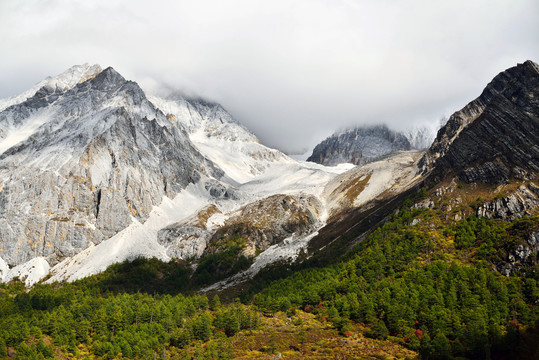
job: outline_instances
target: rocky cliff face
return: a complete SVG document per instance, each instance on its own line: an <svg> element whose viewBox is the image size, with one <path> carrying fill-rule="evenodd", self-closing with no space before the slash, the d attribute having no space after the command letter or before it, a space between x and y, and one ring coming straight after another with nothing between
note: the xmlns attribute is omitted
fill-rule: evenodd
<svg viewBox="0 0 539 360"><path fill-rule="evenodd" d="M539 172L539 66L531 61L527 61L497 75L479 97L451 116L446 125L438 133L437 138L420 163L424 172L434 168L434 175L440 177L450 173L457 176L466 183L480 182L489 183L497 183L512 178L525 180L535 178Z"/></svg>
<svg viewBox="0 0 539 360"><path fill-rule="evenodd" d="M170 256L185 259L217 253L224 250L232 243L240 241L244 242L244 254L249 257L255 257L261 252L293 235L300 236L315 232L321 225L319 219L322 205L318 199L311 195L296 195L276 194L250 203L231 213L225 215L214 205L208 206L200 210L196 215L178 223L170 225L158 232L158 241L166 247Z"/></svg>
<svg viewBox="0 0 539 360"><path fill-rule="evenodd" d="M278 194L252 203L245 206L225 221L224 226L214 233L205 252L210 253L218 252L223 245L238 238L246 240L245 254L252 257L274 245L293 235L299 236L308 234L316 230L319 225L320 210L322 205L318 199L310 195L297 196Z"/></svg>
<svg viewBox="0 0 539 360"><path fill-rule="evenodd" d="M499 218L511 220L525 216L533 215L539 211L539 187L532 182L521 185L512 193L506 196L500 196L496 199L485 203L478 207L477 212L477 216L493 218Z"/></svg>
<svg viewBox="0 0 539 360"><path fill-rule="evenodd" d="M505 276L509 276L515 272L518 272L522 270L533 268L536 263L537 254L539 251L539 231L534 231L527 237L526 241L518 245L507 257L504 261L495 265L498 271Z"/></svg>
<svg viewBox="0 0 539 360"><path fill-rule="evenodd" d="M341 163L351 163L357 165L362 165L380 158L385 155L401 150L409 150L412 148L408 139L402 134L390 130L385 126L374 126L367 127L348 129L335 134L329 137L315 147L312 154L307 160L328 166L332 166Z"/></svg>
<svg viewBox="0 0 539 360"><path fill-rule="evenodd" d="M63 86L52 86L48 83L29 98L6 108L0 115L0 255L11 267L42 255L53 265L65 256L71 256L88 247L112 236L130 224L132 218L142 221L146 219L153 206L160 203L164 195L172 196L189 184L198 181L202 174L221 176L222 172L198 152L189 139L186 131L172 122L150 102L137 84L126 80L111 67Z"/></svg>

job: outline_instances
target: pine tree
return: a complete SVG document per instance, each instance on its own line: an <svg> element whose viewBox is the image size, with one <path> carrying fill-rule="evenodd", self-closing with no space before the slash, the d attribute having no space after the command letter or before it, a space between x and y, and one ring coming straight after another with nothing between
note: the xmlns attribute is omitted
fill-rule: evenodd
<svg viewBox="0 0 539 360"><path fill-rule="evenodd" d="M203 341L208 341L212 334L211 317L206 313L204 313L198 317L193 324L193 334L195 339Z"/></svg>
<svg viewBox="0 0 539 360"><path fill-rule="evenodd" d="M0 332L0 358L7 356L7 347L5 341L1 335L2 335Z"/></svg>
<svg viewBox="0 0 539 360"><path fill-rule="evenodd" d="M431 340L432 358L435 359L444 360L451 359L451 350L450 343L446 336L440 331L438 332L432 341Z"/></svg>
<svg viewBox="0 0 539 360"><path fill-rule="evenodd" d="M218 311L221 307L221 304L219 296L216 294L212 299L210 303L210 310L214 311Z"/></svg>

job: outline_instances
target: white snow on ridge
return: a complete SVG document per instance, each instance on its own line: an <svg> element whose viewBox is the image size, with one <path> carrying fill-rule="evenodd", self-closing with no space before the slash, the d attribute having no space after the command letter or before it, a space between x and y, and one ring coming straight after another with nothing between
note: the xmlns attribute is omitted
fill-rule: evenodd
<svg viewBox="0 0 539 360"><path fill-rule="evenodd" d="M23 93L7 99L0 99L0 111L2 111L8 107L14 105L24 102L29 98L35 95L38 90L45 86L47 86L53 89L58 89L64 91L72 88L79 83L95 76L101 72L102 70L99 64L91 65L87 64L73 66L64 72L54 77L49 77L41 81L31 88Z"/></svg>
<svg viewBox="0 0 539 360"><path fill-rule="evenodd" d="M278 163L295 163L295 161L276 149L271 149L260 143L257 137L247 129L233 119L220 105L192 102L180 97L176 100L167 100L153 96L149 100L162 111L169 116L170 121L175 122L187 131L192 142L202 154L215 163L224 171L233 184L242 184L250 181L262 174L272 165Z"/></svg>
<svg viewBox="0 0 539 360"><path fill-rule="evenodd" d="M182 98L175 100L167 100L154 96L149 100L165 113L173 116L175 121L188 131L190 139L202 154L219 166L226 174L224 181L231 180L231 184L237 186L243 191L260 196L265 196L280 193L289 193L306 192L312 194L319 194L326 183L337 174L341 173L354 167L350 164L341 164L335 167L328 167L307 161L296 161L278 150L269 148L264 145L248 130L233 120L231 116L220 105L204 104L193 104Z"/></svg>
<svg viewBox="0 0 539 360"><path fill-rule="evenodd" d="M354 206L357 207L368 202L384 192L390 189L394 191L399 188L408 186L417 176L416 168L412 165L419 159L420 152L406 152L389 158L384 160L368 164L362 168L370 172L371 176L365 188L354 201Z"/></svg>
<svg viewBox="0 0 539 360"><path fill-rule="evenodd" d="M250 181L240 186L240 189L246 192L258 194L260 196L269 196L273 194L289 194L308 193L316 196L320 196L327 182L333 178L338 174L344 172L352 166L351 164L343 164L341 166L330 168L315 164L317 166L311 166L306 163L300 163L293 161L287 163L275 164L269 167L267 171Z"/></svg>
<svg viewBox="0 0 539 360"><path fill-rule="evenodd" d="M420 158L423 152L419 151L403 151L390 156L384 159L361 166L339 175L328 182L323 191L322 196L326 200L329 211L338 209L347 203L349 194L348 190L358 186L358 183L369 177L368 181L357 195L348 206L358 207L363 205L387 192L399 192L411 186L421 175L417 175L417 168L415 165Z"/></svg>
<svg viewBox="0 0 539 360"><path fill-rule="evenodd" d="M219 166L232 181L238 184L243 184L253 180L259 175L263 174L270 166L276 163L284 163L291 164L296 162L276 150L270 149L259 143L251 142L231 141L216 139L209 137L202 131L198 131L190 136L191 141L199 150L204 155Z"/></svg>

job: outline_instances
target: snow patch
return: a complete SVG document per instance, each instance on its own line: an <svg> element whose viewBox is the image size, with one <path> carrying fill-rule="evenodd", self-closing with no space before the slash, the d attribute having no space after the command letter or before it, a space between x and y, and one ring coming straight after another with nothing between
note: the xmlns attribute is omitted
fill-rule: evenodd
<svg viewBox="0 0 539 360"><path fill-rule="evenodd" d="M408 187L415 182L420 175L417 175L417 162L424 152L418 151L409 151L405 152L400 152L389 156L384 159L361 166L350 170L337 176L327 183L323 191L322 196L326 202L328 210L332 212L340 208L349 206L358 207L365 204L386 192L399 192ZM362 180L365 180L368 175L369 179L366 184L362 184L363 188L357 188ZM355 198L351 199L348 196L356 191L361 192L354 194Z"/></svg>
<svg viewBox="0 0 539 360"><path fill-rule="evenodd" d="M213 228L223 226L225 222L228 217L227 215L221 213L217 213L215 214L214 214L208 219L206 224L207 228Z"/></svg>
<svg viewBox="0 0 539 360"><path fill-rule="evenodd" d="M9 271L9 267L7 263L0 257L0 282L3 282Z"/></svg>
<svg viewBox="0 0 539 360"><path fill-rule="evenodd" d="M34 134L39 127L48 121L50 117L53 112L51 108L39 111L31 116L25 123L18 127L14 126L4 129L5 134L4 138L0 139L0 154L4 153L8 149L27 139L33 134Z"/></svg>
<svg viewBox="0 0 539 360"><path fill-rule="evenodd" d="M351 164L342 164L342 166L332 168L312 163L300 163L292 161L288 163L275 164L271 166L262 174L256 177L251 181L241 185L240 189L248 193L258 194L260 196L267 196L275 194L293 194L304 193L319 196L323 190L325 185L339 173L344 171L350 168Z"/></svg>
<svg viewBox="0 0 539 360"><path fill-rule="evenodd" d="M364 166L364 170L370 171L371 176L365 188L357 197L354 201L354 206L357 207L375 198L386 190L398 188L408 185L416 176L416 169L413 165L416 160L409 153L404 153L385 160L372 163Z"/></svg>
<svg viewBox="0 0 539 360"><path fill-rule="evenodd" d="M52 276L46 283L66 280L73 281L104 271L110 265L127 260L132 260L138 257L150 258L155 257L163 261L171 260L166 254L166 248L157 242L157 232L166 226L179 221L197 212L208 203L208 195L201 183L195 185L191 184L181 192L172 200L165 196L159 206L154 207L147 221L143 224L134 218L129 226L112 237L96 245L92 245L80 253L57 264L51 271Z"/></svg>
<svg viewBox="0 0 539 360"><path fill-rule="evenodd" d="M111 157L109 153L105 148L101 148L95 159L89 169L90 178L93 186L98 187L102 185L106 185L110 175L113 170Z"/></svg>
<svg viewBox="0 0 539 360"><path fill-rule="evenodd" d="M20 281L24 281L26 287L30 287L37 283L42 279L49 274L50 269L50 265L44 257L37 257L32 259L25 263L19 265L15 267L8 271L4 278L4 282L8 282L12 280L16 277L18 277Z"/></svg>

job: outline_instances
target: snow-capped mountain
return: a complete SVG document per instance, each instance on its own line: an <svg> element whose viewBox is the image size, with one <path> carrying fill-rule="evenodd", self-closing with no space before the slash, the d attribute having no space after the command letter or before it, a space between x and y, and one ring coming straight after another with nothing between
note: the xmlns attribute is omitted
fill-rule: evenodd
<svg viewBox="0 0 539 360"><path fill-rule="evenodd" d="M61 92L73 88L76 84L94 77L103 70L101 66L96 64L94 65L85 64L81 65L77 65L70 68L58 76L52 77L48 77L38 83L30 89L16 96L5 99L0 99L0 111L1 111L10 106L21 103L34 96L40 89L47 89L43 91L57 91Z"/></svg>
<svg viewBox="0 0 539 360"><path fill-rule="evenodd" d="M1 276L5 280L21 275L30 285L52 271L51 280L75 279L104 270L110 264L139 256L156 257L167 261L171 256L188 258L201 255L217 229L248 204L276 194L309 194L314 197L322 193L323 185L348 167L330 168L294 161L279 151L265 147L252 133L235 121L220 105L181 97L167 98L148 97L136 83L125 79L113 69L87 65L75 67L36 86L44 85L9 100L10 104L0 114L0 214ZM164 232L160 230L185 228L190 219L211 205L217 210L204 225L204 234L194 245L190 236L181 236L182 231ZM325 211L321 209L311 225L313 231L323 225Z"/></svg>
<svg viewBox="0 0 539 360"><path fill-rule="evenodd" d="M2 242L2 258L11 265L21 264L37 256L43 256L52 264L113 236L134 221L146 221L154 205L160 204L164 195L173 196L191 183L199 182L203 176L221 177L224 173L196 150L185 131L171 123L164 114L146 99L144 93L136 83L126 80L110 67L89 77L88 72L71 70L66 73L82 75L68 83L51 79L30 98L6 108L0 115L2 152L0 156L0 238ZM50 83L60 83L66 86L50 87Z"/></svg>
<svg viewBox="0 0 539 360"><path fill-rule="evenodd" d="M436 136L436 132L444 123L421 126L416 126L404 131L396 131L388 129L385 125L368 126L347 128L336 132L316 146L307 160L329 166L344 163L350 163L356 165L362 165L371 162L398 151L417 150L424 150L429 148Z"/></svg>
<svg viewBox="0 0 539 360"><path fill-rule="evenodd" d="M166 113L169 119L187 131L191 140L202 153L221 167L232 182L242 184L263 173L271 164L280 163L292 163L290 159L280 151L264 146L255 135L235 120L221 105L198 99L189 99L179 95L175 95L166 99L153 96L149 98L159 109Z"/></svg>
<svg viewBox="0 0 539 360"><path fill-rule="evenodd" d="M166 261L174 258L197 259L217 253L239 237L244 240L241 252L253 261L250 268L209 287L213 289L229 286L248 278L275 261L294 261L301 256L314 256L364 220L377 222L386 217L402 197L425 181L438 182L440 177L457 175L464 182L493 181L514 178L529 181L539 174L537 140L537 64L528 61L498 75L480 97L452 116L427 152L407 149L424 146L432 132L396 133L382 126L342 132L329 139L326 149L319 148L320 159L330 162L348 162L334 167L294 160L277 150L266 147L220 105L202 100L176 96L164 98L146 95L136 83L125 79L112 68L102 69L98 66L77 66L56 77L48 79L22 95L3 101L6 106L0 113L0 280L6 281L18 276L29 286L48 276L49 282L79 279L103 271L111 264L138 257L154 257ZM528 190L523 212L539 204L535 194L536 185L526 183ZM357 168L349 162L363 164Z"/></svg>
<svg viewBox="0 0 539 360"><path fill-rule="evenodd" d="M423 150L428 149L432 144L434 140L439 129L445 125L447 119L443 118L437 123L434 122L430 124L421 126L416 125L409 129L400 132L408 139L412 149Z"/></svg>

